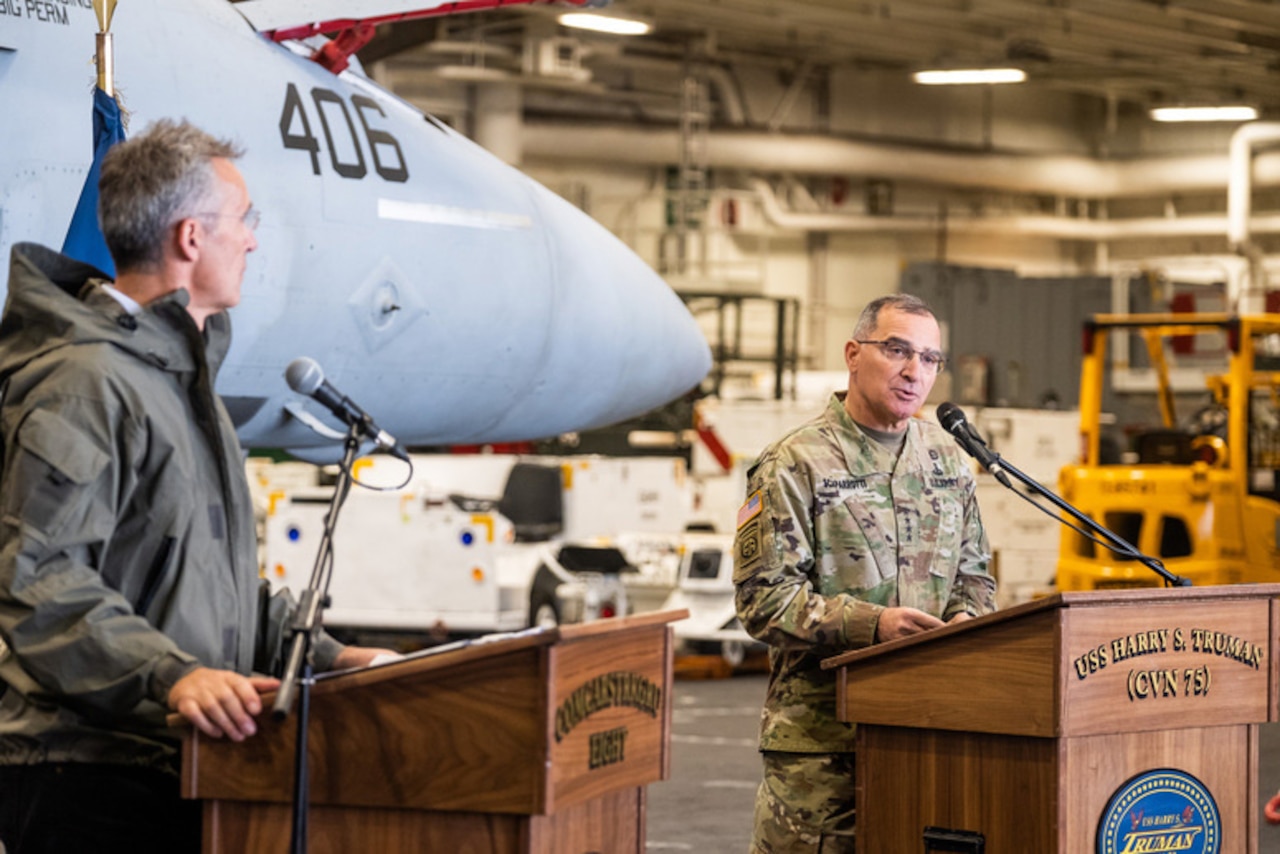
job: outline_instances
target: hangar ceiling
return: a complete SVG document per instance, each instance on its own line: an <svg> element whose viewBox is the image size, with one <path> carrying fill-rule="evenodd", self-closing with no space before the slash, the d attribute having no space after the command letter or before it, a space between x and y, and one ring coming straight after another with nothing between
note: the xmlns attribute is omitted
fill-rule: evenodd
<svg viewBox="0 0 1280 854"><path fill-rule="evenodd" d="M968 67L1011 63L1023 67L1033 79L1058 88L1146 103L1244 98L1275 106L1280 92L1280 10L1275 3L1244 0L959 0L714 0L690 3L679 0L650 0L624 6L653 16L660 36L678 40L710 34L719 50L760 54L833 65L858 65L911 71L924 67Z"/></svg>
<svg viewBox="0 0 1280 854"><path fill-rule="evenodd" d="M786 232L934 234L943 222L950 233L1060 240L1102 265L1106 248L1123 240L1125 256L1235 251L1254 239L1267 252L1280 244L1280 100L1280 3L1268 0L612 0L603 11L644 19L654 27L645 36L623 37L569 30L555 20L569 6L545 2L385 25L358 56L375 79L419 107L449 122L510 162L555 170L589 163L604 169L647 167L649 180L665 180L677 231L698 223L712 193L749 199L770 226ZM1260 110L1252 179L1236 182L1241 196L1255 206L1236 205L1235 237L1227 238L1228 144L1240 123L1156 128L1145 113L1154 106L1248 104ZM927 91L909 80L915 70L1009 65L1026 70L1027 85ZM860 206L847 204L849 179L866 183Z"/></svg>
<svg viewBox="0 0 1280 854"><path fill-rule="evenodd" d="M612 56L685 58L692 54L720 62L769 64L801 70L864 69L908 72L927 67L965 67L1014 64L1025 69L1034 84L1144 108L1165 105L1243 102L1259 107L1264 119L1280 114L1280 6L1270 0L695 0L615 0L604 10L641 17L655 25L652 34L636 39L594 39L587 59L601 64ZM366 63L394 56L427 67L458 67L459 57L441 45L484 44L465 61L496 75L510 64L528 34L555 32L555 7L527 6L387 27L361 54Z"/></svg>

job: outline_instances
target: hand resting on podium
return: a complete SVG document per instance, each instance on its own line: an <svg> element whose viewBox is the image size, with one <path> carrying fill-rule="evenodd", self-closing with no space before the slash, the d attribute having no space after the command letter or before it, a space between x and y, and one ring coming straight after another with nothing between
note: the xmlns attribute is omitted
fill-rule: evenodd
<svg viewBox="0 0 1280 854"><path fill-rule="evenodd" d="M902 638L944 626L943 621L925 612L910 607L888 607L881 612L875 634L875 641L882 642ZM966 612L961 612L949 619L947 624L965 621L974 618Z"/></svg>
<svg viewBox="0 0 1280 854"><path fill-rule="evenodd" d="M179 714L206 735L216 738L225 736L238 743L255 734L257 730L253 718L262 712L261 694L279 689L280 679L257 675L246 677L232 671L205 667L199 667L179 679L169 691L168 707ZM357 669L400 659L400 655L392 650L372 647L346 646L333 661L333 670Z"/></svg>

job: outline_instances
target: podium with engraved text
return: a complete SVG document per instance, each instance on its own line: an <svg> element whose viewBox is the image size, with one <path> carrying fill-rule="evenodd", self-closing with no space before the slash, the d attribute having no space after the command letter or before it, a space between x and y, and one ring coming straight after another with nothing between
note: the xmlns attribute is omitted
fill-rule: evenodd
<svg viewBox="0 0 1280 854"><path fill-rule="evenodd" d="M311 694L309 847L312 854L360 851L473 851L542 854L645 851L645 785L668 777L673 649L671 622L688 614L677 610L504 636L376 667L319 678ZM182 774L183 797L204 799L204 853L229 854L287 851L290 834L295 715L278 724L264 712L256 736L240 744L190 731L184 738Z"/></svg>
<svg viewBox="0 0 1280 854"><path fill-rule="evenodd" d="M827 659L822 667L836 670L840 719L858 723L858 854L897 854L924 851L1061 854L1179 851L1254 854L1258 851L1258 723L1277 720L1277 642L1280 584L1057 594L972 621Z"/></svg>

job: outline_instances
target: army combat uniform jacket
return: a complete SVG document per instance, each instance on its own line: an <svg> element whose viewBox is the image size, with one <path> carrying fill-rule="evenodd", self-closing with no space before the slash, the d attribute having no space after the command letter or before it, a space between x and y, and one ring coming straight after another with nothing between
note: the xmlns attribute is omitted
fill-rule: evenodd
<svg viewBox="0 0 1280 854"><path fill-rule="evenodd" d="M936 425L912 418L900 456L865 435L845 411L843 393L834 395L823 414L801 426L764 451L749 477L746 503L739 512L735 548L736 611L747 633L770 645L771 675L763 716L760 749L804 753L854 751L853 726L838 721L835 711L835 672L820 669L822 658L873 644L880 611L891 606L912 607L945 620L963 612L977 616L994 610L995 581L987 572L989 553L976 502L976 482L953 439Z"/></svg>
<svg viewBox="0 0 1280 854"><path fill-rule="evenodd" d="M187 291L175 291L132 315L92 280L98 271L31 243L14 248L7 301L0 327L0 435L3 439L0 478L0 765L75 762L134 764L175 771L176 733L165 728L166 700L173 683L200 665L240 672L269 671L278 660L288 603L263 596L258 573L251 500L233 424L214 390L215 373L230 343L229 319L224 313L209 317L202 333L186 310ZM316 645L316 667L328 668L342 646L326 635Z"/></svg>

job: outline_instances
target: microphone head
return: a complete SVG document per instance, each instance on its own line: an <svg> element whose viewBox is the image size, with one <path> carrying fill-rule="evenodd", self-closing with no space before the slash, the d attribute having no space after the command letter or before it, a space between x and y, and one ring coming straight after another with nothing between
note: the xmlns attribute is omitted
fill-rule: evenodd
<svg viewBox="0 0 1280 854"><path fill-rule="evenodd" d="M936 414L940 425L949 432L953 433L966 424L966 418L961 408L950 402L944 402L937 407Z"/></svg>
<svg viewBox="0 0 1280 854"><path fill-rule="evenodd" d="M324 381L324 373L320 366L315 360L308 357L299 357L291 362L287 367L285 374L286 381L292 390L303 395L311 395Z"/></svg>

